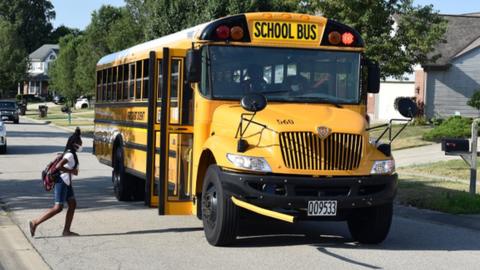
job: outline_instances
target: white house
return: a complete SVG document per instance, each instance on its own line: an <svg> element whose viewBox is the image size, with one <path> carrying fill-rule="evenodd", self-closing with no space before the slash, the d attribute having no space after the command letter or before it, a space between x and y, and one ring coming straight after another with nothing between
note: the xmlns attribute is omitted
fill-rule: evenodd
<svg viewBox="0 0 480 270"><path fill-rule="evenodd" d="M45 44L33 52L29 56L29 61L28 78L23 85L23 89L18 88L18 94L32 94L38 96L46 96L48 93L48 83L49 79L48 74L49 65L57 58L59 51L59 45L55 44Z"/></svg>

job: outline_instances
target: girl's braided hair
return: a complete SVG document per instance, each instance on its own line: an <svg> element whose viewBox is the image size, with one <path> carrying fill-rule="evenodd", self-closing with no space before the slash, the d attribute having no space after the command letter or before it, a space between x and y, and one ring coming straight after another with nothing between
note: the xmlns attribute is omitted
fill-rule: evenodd
<svg viewBox="0 0 480 270"><path fill-rule="evenodd" d="M78 159L76 152L77 149L76 148L73 144L82 145L81 135L81 131L79 127L78 126L75 130L75 132L68 138L66 146L64 151L64 155L67 152L71 152L73 155L75 162L75 167L73 168L77 168L79 164Z"/></svg>

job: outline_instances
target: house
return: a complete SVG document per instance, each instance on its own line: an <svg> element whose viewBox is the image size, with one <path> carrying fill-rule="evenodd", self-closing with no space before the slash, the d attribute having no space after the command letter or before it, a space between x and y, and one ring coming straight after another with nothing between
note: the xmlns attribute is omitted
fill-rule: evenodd
<svg viewBox="0 0 480 270"><path fill-rule="evenodd" d="M48 93L48 84L49 79L48 74L48 69L51 62L55 60L58 56L59 50L59 45L55 44L45 44L33 52L29 56L29 65L27 81L24 81L23 88L19 89L19 94L30 94L38 96L46 96Z"/></svg>
<svg viewBox="0 0 480 270"><path fill-rule="evenodd" d="M415 89L417 101L424 103L425 115L428 118L442 118L454 115L460 115L470 117L476 117L480 116L479 112L466 104L475 91L480 91L480 13L474 13L462 15L441 15L448 21L447 30L444 38L447 42L436 45L434 50L431 55L440 55L436 61L422 64L423 70L418 70L415 75Z"/></svg>

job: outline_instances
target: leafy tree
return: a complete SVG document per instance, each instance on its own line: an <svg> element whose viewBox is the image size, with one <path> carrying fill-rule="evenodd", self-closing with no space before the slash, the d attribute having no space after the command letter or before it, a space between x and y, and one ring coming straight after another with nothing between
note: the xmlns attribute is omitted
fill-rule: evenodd
<svg viewBox="0 0 480 270"><path fill-rule="evenodd" d="M27 67L27 59L25 50L23 48L23 41L17 35L14 26L8 22L0 19L0 98L9 97L13 97L16 93L17 87L17 83L25 78Z"/></svg>
<svg viewBox="0 0 480 270"><path fill-rule="evenodd" d="M306 1L306 5L311 13L318 10L328 18L336 20L351 26L360 32L366 44L366 56L380 63L383 76L400 76L406 72L412 72L412 65L420 63L424 63L429 60L435 60L438 56L429 59L428 55L442 38L446 30L446 21L434 11L432 5L422 6L413 6L413 0L373 0L369 1L349 0L318 0L316 1Z"/></svg>
<svg viewBox="0 0 480 270"><path fill-rule="evenodd" d="M49 36L49 41L48 39L47 43L52 44L58 44L61 38L70 34L76 36L80 35L81 32L77 29L75 28L71 28L61 25L52 31Z"/></svg>
<svg viewBox="0 0 480 270"><path fill-rule="evenodd" d="M113 52L122 50L140 42L143 37L141 27L136 18L124 7L119 8L110 6L103 6L97 11L93 12L92 16L92 20L79 41L77 64L75 68L75 80L84 95L93 95L95 91L95 70L96 64L101 57Z"/></svg>
<svg viewBox="0 0 480 270"><path fill-rule="evenodd" d="M44 44L49 40L49 35L53 27L50 21L55 18L55 14L53 4L48 0L20 0L10 1L2 0L0 3L0 18L10 22L15 27L16 32L24 43L24 47L29 54Z"/></svg>
<svg viewBox="0 0 480 270"><path fill-rule="evenodd" d="M63 95L68 101L73 102L77 97L81 95L81 90L79 86L75 81L75 68L77 60L77 49L81 39L81 37L76 37L70 34L60 39L60 51L58 57L55 62L54 61L49 69L50 84L50 88L53 89Z"/></svg>

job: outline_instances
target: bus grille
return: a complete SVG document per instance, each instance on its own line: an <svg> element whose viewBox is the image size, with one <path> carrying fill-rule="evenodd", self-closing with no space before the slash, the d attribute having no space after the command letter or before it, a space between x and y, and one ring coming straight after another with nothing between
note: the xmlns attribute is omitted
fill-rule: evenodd
<svg viewBox="0 0 480 270"><path fill-rule="evenodd" d="M315 134L311 132L284 132L280 134L280 146L284 163L286 167L293 169L316 170L349 170L358 169L362 154L363 141L361 135L341 133L332 133L326 139L321 139Z"/></svg>

